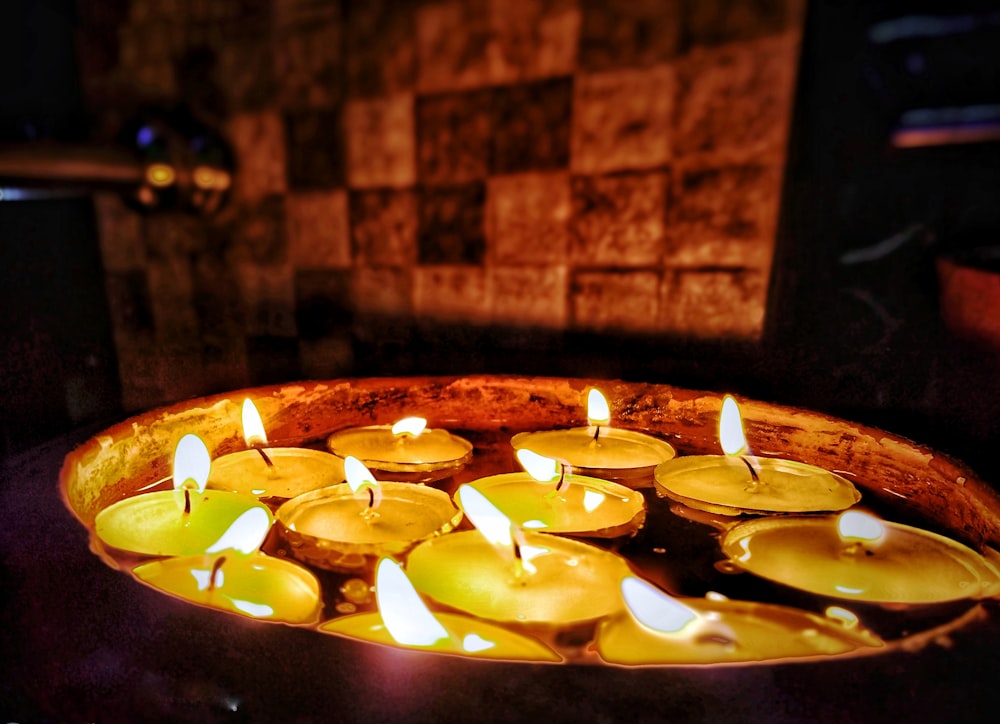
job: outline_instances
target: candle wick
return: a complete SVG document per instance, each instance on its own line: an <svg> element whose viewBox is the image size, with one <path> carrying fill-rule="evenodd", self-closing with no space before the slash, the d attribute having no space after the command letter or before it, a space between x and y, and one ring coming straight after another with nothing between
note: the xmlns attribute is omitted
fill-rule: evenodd
<svg viewBox="0 0 1000 724"><path fill-rule="evenodd" d="M566 475L568 466L565 464L560 464L560 475L559 480L556 487L556 492L560 493L564 491L564 487L567 481L567 475Z"/></svg>
<svg viewBox="0 0 1000 724"><path fill-rule="evenodd" d="M375 499L375 495L374 488L369 486L367 490L369 496L369 500L368 507L370 511L374 507Z"/></svg>
<svg viewBox="0 0 1000 724"><path fill-rule="evenodd" d="M599 425L595 425L595 432L593 438L593 442L597 442L600 432L600 425L598 424Z"/></svg>
<svg viewBox="0 0 1000 724"><path fill-rule="evenodd" d="M227 557L223 556L220 556L213 565L210 577L208 589L210 591L214 591L216 587L216 578Z"/></svg>
<svg viewBox="0 0 1000 724"><path fill-rule="evenodd" d="M185 502L184 507L183 514L186 516L190 514L191 510L191 506L190 489L186 485L183 489Z"/></svg>
<svg viewBox="0 0 1000 724"><path fill-rule="evenodd" d="M740 456L740 460L744 463L749 471L753 483L755 484L760 482L759 476L753 466L747 458L743 456Z"/></svg>
<svg viewBox="0 0 1000 724"><path fill-rule="evenodd" d="M270 469L274 466L273 462L261 446L255 444L254 448L260 455L263 460Z"/></svg>

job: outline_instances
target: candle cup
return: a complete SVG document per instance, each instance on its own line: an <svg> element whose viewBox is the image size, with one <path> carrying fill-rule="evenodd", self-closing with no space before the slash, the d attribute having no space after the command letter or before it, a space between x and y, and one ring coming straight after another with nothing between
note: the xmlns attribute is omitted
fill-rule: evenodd
<svg viewBox="0 0 1000 724"><path fill-rule="evenodd" d="M371 471L383 473L397 482L430 482L446 478L460 471L472 457L473 447L467 440L442 429L427 429L417 435L393 434L391 425L375 425L341 430L330 435L327 441L327 448L335 455L344 459L349 456L358 457Z"/></svg>
<svg viewBox="0 0 1000 724"><path fill-rule="evenodd" d="M655 486L658 493L690 507L711 513L733 516L748 514L821 512L846 509L860 500L860 494L851 482L836 474L815 466L784 459L729 455L699 455L682 457L660 464L654 471Z"/></svg>
<svg viewBox="0 0 1000 724"><path fill-rule="evenodd" d="M304 563L335 571L356 572L369 569L378 557L401 555L421 541L448 533L462 520L462 512L454 507L448 495L440 490L410 483L381 482L381 501L377 508L371 508L369 496L356 494L346 483L308 492L286 502L276 512L279 532L288 544L291 555Z"/></svg>
<svg viewBox="0 0 1000 724"><path fill-rule="evenodd" d="M305 448L287 447L262 447L263 457L255 448L221 456L213 461L207 484L209 488L226 490L256 497L263 500L283 501L312 490L342 482L344 478L343 460L327 452Z"/></svg>
<svg viewBox="0 0 1000 724"><path fill-rule="evenodd" d="M584 476L568 475L561 489L537 481L527 473L509 473L485 477L471 482L470 486L480 491L506 516L519 527L552 533L601 538L611 538L633 534L640 529L645 519L645 501L641 494L631 489L613 482ZM454 502L461 507L457 495Z"/></svg>

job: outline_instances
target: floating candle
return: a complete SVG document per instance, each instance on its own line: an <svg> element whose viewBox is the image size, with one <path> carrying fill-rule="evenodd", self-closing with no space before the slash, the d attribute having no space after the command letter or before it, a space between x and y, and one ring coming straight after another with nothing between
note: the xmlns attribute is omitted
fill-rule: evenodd
<svg viewBox="0 0 1000 724"><path fill-rule="evenodd" d="M132 572L139 580L159 590L197 604L235 613L256 619L298 624L315 622L320 610L320 590L318 581L308 570L289 561L265 556L258 550L270 528L271 518L267 509L255 508L246 512L202 555L171 558L137 566Z"/></svg>
<svg viewBox="0 0 1000 724"><path fill-rule="evenodd" d="M473 446L467 440L442 429L427 429L425 418L407 417L392 425L378 425L346 429L334 433L327 439L328 448L336 455L342 458L354 455L372 469L389 474L393 480L427 482L444 478L458 472L471 457Z"/></svg>
<svg viewBox="0 0 1000 724"><path fill-rule="evenodd" d="M274 498L287 499L308 491L344 481L343 460L324 451L293 447L269 447L263 422L253 402L249 398L244 401L242 411L243 434L249 449L221 456L214 461L207 487L252 495L259 498Z"/></svg>
<svg viewBox="0 0 1000 724"><path fill-rule="evenodd" d="M621 590L627 611L600 623L595 645L601 658L611 663L630 665L707 664L746 662L840 654L883 645L879 638L857 625L857 619L848 612L832 611L825 617L782 606L732 600L716 595L702 599L675 599L638 578L628 577L622 581Z"/></svg>
<svg viewBox="0 0 1000 724"><path fill-rule="evenodd" d="M379 557L404 553L419 541L451 531L461 520L462 512L457 510L446 493L436 489L408 483L379 482L358 459L349 456L344 464L348 482L305 493L283 504L276 513L280 531L289 544L291 552L298 560L333 570L350 571L369 567Z"/></svg>
<svg viewBox="0 0 1000 724"><path fill-rule="evenodd" d="M261 509L271 520L268 509L253 497L230 492L204 490L211 466L208 449L196 435L184 435L176 445L173 466L173 489L143 493L120 501L99 512L95 520L95 533L105 546L143 555L160 556L181 556L205 552L243 513L251 509Z"/></svg>
<svg viewBox="0 0 1000 724"><path fill-rule="evenodd" d="M588 394L587 412L589 427L519 433L512 438L511 443L515 449L529 449L539 454L565 462L586 474L623 481L638 481L649 478L655 466L673 458L676 454L674 448L667 442L643 433L608 426L610 414L606 399L597 389L591 389Z"/></svg>
<svg viewBox="0 0 1000 724"><path fill-rule="evenodd" d="M759 576L792 587L829 597L884 604L923 604L1000 595L1000 574L984 557L960 543L928 531L905 525L883 521L858 511L848 511L838 516L765 518L744 522L733 527L721 539L722 550L734 564Z"/></svg>
<svg viewBox="0 0 1000 724"><path fill-rule="evenodd" d="M324 623L320 627L321 631L376 643L477 658L561 662L561 657L536 639L507 630L492 624L460 615L445 613L433 614L425 605L398 563L388 559L381 559L376 570L376 596L379 612L356 614Z"/></svg>
<svg viewBox="0 0 1000 724"><path fill-rule="evenodd" d="M494 621L568 625L591 621L619 610L622 604L617 591L619 580L630 572L626 561L616 555L580 542L547 534L520 530L472 486L462 485L459 492L462 508L478 530L455 533L421 543L409 555L405 568L416 589L442 604Z"/></svg>
<svg viewBox="0 0 1000 724"><path fill-rule="evenodd" d="M788 513L844 510L860 500L860 495L852 483L839 475L808 464L783 459L758 457L745 454L747 447L738 406L731 396L724 399L719 425L720 442L725 454L686 456L665 462L655 468L654 477L657 490L668 497L691 507L715 513L733 516L745 513Z"/></svg>
<svg viewBox="0 0 1000 724"><path fill-rule="evenodd" d="M633 533L640 528L645 518L645 502L641 493L610 481L568 473L553 460L521 448L516 455L527 471L489 476L468 483L481 493L518 527L553 533L571 534L608 538Z"/></svg>

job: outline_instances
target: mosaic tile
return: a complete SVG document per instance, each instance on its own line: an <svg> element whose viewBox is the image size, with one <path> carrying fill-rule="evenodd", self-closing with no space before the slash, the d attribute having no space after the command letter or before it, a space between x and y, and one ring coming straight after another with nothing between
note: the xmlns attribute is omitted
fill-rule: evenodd
<svg viewBox="0 0 1000 724"><path fill-rule="evenodd" d="M257 264L276 265L284 263L288 258L288 242L286 234L285 196L273 195L262 199L254 206L246 209L236 218L232 231L230 258L239 262L249 261Z"/></svg>
<svg viewBox="0 0 1000 724"><path fill-rule="evenodd" d="M351 100L346 103L344 121L347 152L347 173L349 184L352 188L403 187L412 185L416 179L415 142L413 96L407 93L377 100Z"/></svg>
<svg viewBox="0 0 1000 724"><path fill-rule="evenodd" d="M148 280L145 271L137 270L126 272L110 272L106 274L105 285L111 319L116 338L122 336L129 337L152 333L154 329L154 324Z"/></svg>
<svg viewBox="0 0 1000 724"><path fill-rule="evenodd" d="M250 380L245 337L240 335L227 337L203 336L201 353L202 367L202 378L205 392L210 392L239 389L249 386Z"/></svg>
<svg viewBox="0 0 1000 724"><path fill-rule="evenodd" d="M493 94L487 90L419 97L416 104L418 169L420 183L433 185L462 183L485 178L490 170L493 139L492 108Z"/></svg>
<svg viewBox="0 0 1000 724"><path fill-rule="evenodd" d="M414 264L417 258L417 234L419 215L417 196L412 190L378 190L374 191L351 192L349 198L351 233L355 264L373 266L408 266Z"/></svg>
<svg viewBox="0 0 1000 724"><path fill-rule="evenodd" d="M569 177L565 172L524 174L491 177L488 183L487 218L487 235L491 262L502 264L541 264L565 261L568 243L568 224L572 208Z"/></svg>
<svg viewBox="0 0 1000 724"><path fill-rule="evenodd" d="M675 150L678 155L735 150L779 151L785 147L791 111L798 52L796 38L792 34L714 48L698 48L678 64L678 104Z"/></svg>
<svg viewBox="0 0 1000 724"><path fill-rule="evenodd" d="M659 312L660 274L649 271L578 271L573 274L570 284L570 301L573 327L580 330L615 333L655 331L660 328Z"/></svg>
<svg viewBox="0 0 1000 724"><path fill-rule="evenodd" d="M661 259L664 247L669 182L667 173L653 173L574 177L572 183L572 214L569 258L573 264L597 266L601 265L623 267L657 265Z"/></svg>
<svg viewBox="0 0 1000 724"><path fill-rule="evenodd" d="M202 339L207 344L220 344L238 337L242 346L245 322L245 311L242 300L242 293L236 265L220 259L214 259L204 256L197 259L193 267L193 300Z"/></svg>
<svg viewBox="0 0 1000 724"><path fill-rule="evenodd" d="M352 279L352 301L354 309L360 314L390 317L409 317L412 313L413 268L367 267L354 267Z"/></svg>
<svg viewBox="0 0 1000 724"><path fill-rule="evenodd" d="M296 268L307 269L348 268L351 264L351 243L347 193L343 188L329 191L292 192L286 198L286 225L290 259Z"/></svg>
<svg viewBox="0 0 1000 724"><path fill-rule="evenodd" d="M524 80L571 74L576 68L581 21L580 11L575 0L489 0L491 37L492 41L488 49L490 82L498 84L512 83Z"/></svg>
<svg viewBox="0 0 1000 724"><path fill-rule="evenodd" d="M164 395L159 376L160 363L155 349L148 346L142 347L133 340L123 340L116 345L121 388L122 406L125 412L132 412L149 409L164 404Z"/></svg>
<svg viewBox="0 0 1000 724"><path fill-rule="evenodd" d="M161 213L142 217L142 223L146 249L145 254L149 260L166 260L189 256L205 247L205 227L201 220L187 214L177 213Z"/></svg>
<svg viewBox="0 0 1000 724"><path fill-rule="evenodd" d="M193 301L193 282L190 265L187 259L180 258L163 261L151 262L147 268L148 282L154 323L157 339L184 341L190 344L199 337L199 328L197 316Z"/></svg>
<svg viewBox="0 0 1000 724"><path fill-rule="evenodd" d="M343 270L301 270L294 273L295 293L295 317L299 338L307 340L317 340L337 333L349 328L352 320L350 297L350 272Z"/></svg>
<svg viewBox="0 0 1000 724"><path fill-rule="evenodd" d="M284 116L288 175L288 185L291 190L343 186L345 182L344 142L341 112L340 108L329 108L288 113Z"/></svg>
<svg viewBox="0 0 1000 724"><path fill-rule="evenodd" d="M278 113L270 111L257 113L242 113L234 115L227 123L228 138L233 146L237 160L237 170L233 192L235 199L251 204L270 194L283 194L287 189L287 174L283 121Z"/></svg>
<svg viewBox="0 0 1000 724"><path fill-rule="evenodd" d="M572 114L572 80L566 77L540 82L496 88L493 103L492 137L493 141L492 172L501 174L525 171L566 168L569 162L570 140L570 121Z"/></svg>
<svg viewBox="0 0 1000 724"><path fill-rule="evenodd" d="M244 309L245 329L249 335L289 337L296 335L294 276L290 267L275 267L244 263L237 266L238 277Z"/></svg>
<svg viewBox="0 0 1000 724"><path fill-rule="evenodd" d="M380 97L414 90L416 79L416 39L413 27L415 22L414 9L416 3L411 0L370 0L363 3L348 3L346 22L346 63L348 91L351 97Z"/></svg>
<svg viewBox="0 0 1000 724"><path fill-rule="evenodd" d="M601 71L632 67L644 67L670 60L678 54L682 33L682 0L635 0L611 3L604 0L581 0L582 21L579 56L579 68L588 71Z"/></svg>
<svg viewBox="0 0 1000 724"><path fill-rule="evenodd" d="M795 26L800 26L804 7L804 0L699 0L685 3L684 26L686 40L691 45L714 45L779 33Z"/></svg>
<svg viewBox="0 0 1000 724"><path fill-rule="evenodd" d="M293 337L266 335L252 335L247 337L246 344L249 385L261 385L281 383L301 378L298 341Z"/></svg>
<svg viewBox="0 0 1000 724"><path fill-rule="evenodd" d="M232 112L262 109L271 104L277 91L272 50L269 44L259 42L226 43L219 47L215 78L226 101L227 109Z"/></svg>
<svg viewBox="0 0 1000 724"><path fill-rule="evenodd" d="M418 90L425 93L473 88L487 85L491 81L489 54L493 37L487 0L448 0L421 5L416 12L416 28L418 75Z"/></svg>
<svg viewBox="0 0 1000 724"><path fill-rule="evenodd" d="M568 320L568 276L567 267L563 265L548 265L540 267L490 267L487 272L491 278L493 293L493 319L495 323L520 327L565 328Z"/></svg>
<svg viewBox="0 0 1000 724"><path fill-rule="evenodd" d="M337 22L323 22L318 24L285 32L278 31L278 36L273 45L273 70L277 83L277 97L280 107L290 109L324 108L341 102L345 95L341 46L343 42L341 25Z"/></svg>
<svg viewBox="0 0 1000 724"><path fill-rule="evenodd" d="M142 268L145 262L145 246L142 231L142 215L125 206L119 195L108 192L94 194L95 212L103 267L108 272L123 272Z"/></svg>
<svg viewBox="0 0 1000 724"><path fill-rule="evenodd" d="M485 251L484 216L486 193L484 183L473 183L461 186L425 188L421 191L419 200L418 255L419 262L423 264L478 264L482 262Z"/></svg>
<svg viewBox="0 0 1000 724"><path fill-rule="evenodd" d="M350 376L354 373L354 358L353 339L349 336L336 336L327 338L312 340L298 339L298 359L300 367L299 377L303 379L333 379Z"/></svg>
<svg viewBox="0 0 1000 724"><path fill-rule="evenodd" d="M762 334L766 304L767 275L752 271L736 271L718 270L712 271L681 270L665 273L663 289L662 328L678 334L704 338L728 337L754 339Z"/></svg>
<svg viewBox="0 0 1000 724"><path fill-rule="evenodd" d="M674 69L668 65L657 65L649 68L613 71L596 74L582 74L575 77L573 117L571 136L571 168L577 173L598 173L630 169L643 169L661 166L668 162L671 156L676 83Z"/></svg>
<svg viewBox="0 0 1000 724"><path fill-rule="evenodd" d="M463 266L418 266L414 272L414 310L421 319L443 321L465 321L488 322L491 316L492 296L485 270L481 267Z"/></svg>

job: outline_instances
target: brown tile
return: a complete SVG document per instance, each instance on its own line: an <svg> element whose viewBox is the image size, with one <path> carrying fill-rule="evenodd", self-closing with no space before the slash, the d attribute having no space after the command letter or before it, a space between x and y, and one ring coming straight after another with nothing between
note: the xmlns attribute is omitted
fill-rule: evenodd
<svg viewBox="0 0 1000 724"><path fill-rule="evenodd" d="M662 327L665 331L701 338L725 337L751 339L759 338L763 330L768 282L767 275L755 271L737 270L717 270L713 271L679 270L666 273L663 286Z"/></svg>
<svg viewBox="0 0 1000 724"><path fill-rule="evenodd" d="M491 278L493 293L493 322L503 325L561 329L566 328L568 317L568 269L561 265L547 265L539 267L490 267L487 272Z"/></svg>
<svg viewBox="0 0 1000 724"><path fill-rule="evenodd" d="M122 405L125 412L135 412L152 408L163 404L165 402L159 374L160 362L155 349L141 346L134 344L118 345L116 352L118 359L119 373L121 384Z"/></svg>
<svg viewBox="0 0 1000 724"><path fill-rule="evenodd" d="M298 354L302 378L316 380L333 379L352 375L354 371L354 351L353 342L350 336L335 336L316 340L298 340Z"/></svg>
<svg viewBox="0 0 1000 724"><path fill-rule="evenodd" d="M416 25L418 76L418 90L425 93L483 87L491 81L489 55L493 34L490 20L488 0L446 0L420 6L416 12Z"/></svg>
<svg viewBox="0 0 1000 724"><path fill-rule="evenodd" d="M202 337L203 344L201 354L203 371L202 376L207 391L232 390L248 386L250 382L245 336L241 335L230 337Z"/></svg>
<svg viewBox="0 0 1000 724"><path fill-rule="evenodd" d="M419 207L416 195L413 191L376 190L378 191L351 192L349 197L351 234L355 264L374 266L409 266L415 263L417 258L417 233L419 218Z"/></svg>
<svg viewBox="0 0 1000 724"><path fill-rule="evenodd" d="M151 262L147 269L153 317L157 339L163 342L192 344L198 339L199 331L197 316L193 301L193 283L190 264L187 259L180 258L161 261Z"/></svg>
<svg viewBox="0 0 1000 724"><path fill-rule="evenodd" d="M265 266L249 263L238 264L237 271L244 309L245 327L249 335L289 337L296 335L294 278L291 268L286 266Z"/></svg>
<svg viewBox="0 0 1000 724"><path fill-rule="evenodd" d="M242 42L219 45L215 79L226 100L228 111L233 112L261 109L273 103L278 86L274 71L273 51L270 44L261 42Z"/></svg>
<svg viewBox="0 0 1000 724"><path fill-rule="evenodd" d="M346 59L348 91L351 97L376 97L414 91L416 79L416 63L415 2L408 0L370 0L363 3L348 3L346 9Z"/></svg>
<svg viewBox="0 0 1000 724"><path fill-rule="evenodd" d="M288 185L290 189L328 188L345 185L344 141L341 108L325 108L287 113L284 118L285 123L288 165Z"/></svg>
<svg viewBox="0 0 1000 724"><path fill-rule="evenodd" d="M338 104L344 97L344 89L342 57L342 28L340 22L334 19L277 31L277 37L273 47L273 70L277 83L277 97L281 108L296 109L320 108Z"/></svg>
<svg viewBox="0 0 1000 724"><path fill-rule="evenodd" d="M568 77L539 82L496 88L493 105L492 137L493 141L492 172L504 174L525 171L566 168L569 162L570 140L570 121L572 113L572 80Z"/></svg>
<svg viewBox="0 0 1000 724"><path fill-rule="evenodd" d="M645 67L669 60L677 55L681 40L682 27L681 0L638 0L610 3L605 0L581 0L582 22L579 57L579 68L588 71L601 71L631 67Z"/></svg>
<svg viewBox="0 0 1000 724"><path fill-rule="evenodd" d="M318 340L344 331L350 328L352 317L350 294L350 272L346 270L307 270L295 272L295 311L296 325L299 338L307 340Z"/></svg>
<svg viewBox="0 0 1000 724"><path fill-rule="evenodd" d="M346 103L344 123L347 148L347 176L350 188L403 187L413 185L416 179L416 161L413 96L408 93L375 100L351 100Z"/></svg>
<svg viewBox="0 0 1000 724"><path fill-rule="evenodd" d="M176 97L178 93L178 86L173 64L168 61L148 61L128 67L125 77L134 98L146 101L152 101L166 103L168 99Z"/></svg>
<svg viewBox="0 0 1000 724"><path fill-rule="evenodd" d="M489 281L483 267L459 266L419 266L414 271L414 311L419 318L429 321L459 321L488 322L491 316L492 296Z"/></svg>
<svg viewBox="0 0 1000 724"><path fill-rule="evenodd" d="M663 166L671 157L676 83L674 69L668 65L657 65L649 68L613 71L599 74L581 74L575 78L573 116L571 136L571 168L577 173L598 173L630 169L643 169Z"/></svg>
<svg viewBox="0 0 1000 724"><path fill-rule="evenodd" d="M248 261L253 263L267 265L281 265L289 259L288 240L286 234L285 197L280 195L271 195L262 199L255 205L244 210L238 217L233 225L230 250L230 259L240 262Z"/></svg>
<svg viewBox="0 0 1000 724"><path fill-rule="evenodd" d="M484 258L485 248L484 220L486 193L484 184L479 182L458 186L424 188L420 194L420 216L418 234L418 259L421 264L480 264Z"/></svg>
<svg viewBox="0 0 1000 724"><path fill-rule="evenodd" d="M275 335L249 335L246 340L248 374L251 385L277 384L301 378L298 341L295 337Z"/></svg>
<svg viewBox="0 0 1000 724"><path fill-rule="evenodd" d="M668 174L660 172L651 173L574 177L572 183L572 213L569 259L576 265L603 265L624 267L657 265L661 259L664 247L668 192Z"/></svg>
<svg viewBox="0 0 1000 724"><path fill-rule="evenodd" d="M571 214L570 177L564 172L495 176L489 180L487 207L488 211L487 234L490 261L499 264L540 264L565 261L568 242L567 225Z"/></svg>
<svg viewBox="0 0 1000 724"><path fill-rule="evenodd" d="M142 268L145 262L145 247L141 214L126 207L118 194L107 192L94 194L95 211L103 266L106 272L124 272Z"/></svg>
<svg viewBox="0 0 1000 724"><path fill-rule="evenodd" d="M524 80L572 74L576 67L581 21L580 11L575 0L489 0L492 41L488 53L490 82L499 84L512 83Z"/></svg>
<svg viewBox="0 0 1000 724"><path fill-rule="evenodd" d="M112 325L116 339L143 336L150 336L154 329L153 313L148 280L145 270L106 273L105 285Z"/></svg>
<svg viewBox="0 0 1000 724"><path fill-rule="evenodd" d="M241 347L245 331L245 313L242 290L238 276L238 266L225 260L202 256L197 259L193 267L194 304L199 324L201 339L206 346L224 346L234 339L239 339Z"/></svg>
<svg viewBox="0 0 1000 724"><path fill-rule="evenodd" d="M360 314L389 317L409 317L412 312L413 267L398 268L361 266L354 268L352 279L352 297L354 310Z"/></svg>
<svg viewBox="0 0 1000 724"><path fill-rule="evenodd" d="M158 345L156 352L155 371L163 398L158 404L167 404L205 394L207 390L198 342L194 339L178 343L165 343Z"/></svg>
<svg viewBox="0 0 1000 724"><path fill-rule="evenodd" d="M168 260L190 256L205 247L206 228L202 221L188 214L176 213L161 213L148 215L143 220L144 234L146 245L146 257L150 260Z"/></svg>
<svg viewBox="0 0 1000 724"><path fill-rule="evenodd" d="M687 42L691 45L715 45L780 33L794 27L801 19L803 0L698 0L684 4L684 30Z"/></svg>
<svg viewBox="0 0 1000 724"><path fill-rule="evenodd" d="M287 181L284 130L281 117L275 112L267 111L258 113L243 113L233 116L227 124L228 136L234 148L237 162L237 170L233 192L236 199L251 204L270 194L283 194L287 189Z"/></svg>
<svg viewBox="0 0 1000 724"><path fill-rule="evenodd" d="M351 265L351 248L347 193L343 188L329 191L292 192L285 198L286 210L286 225L290 257L295 269L327 269L346 268Z"/></svg>
<svg viewBox="0 0 1000 724"><path fill-rule="evenodd" d="M696 49L678 64L678 100L675 151L678 156L709 152L744 151L782 151L786 144L798 54L796 36L788 34L721 47Z"/></svg>
<svg viewBox="0 0 1000 724"><path fill-rule="evenodd" d="M421 183L430 185L455 184L487 178L492 164L491 154L493 141L492 92L486 90L419 97L416 108L417 126L418 177Z"/></svg>
<svg viewBox="0 0 1000 724"><path fill-rule="evenodd" d="M659 274L651 271L588 271L575 273L572 277L570 291L573 327L577 329L610 333L655 331L659 329L660 291L661 282Z"/></svg>

